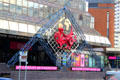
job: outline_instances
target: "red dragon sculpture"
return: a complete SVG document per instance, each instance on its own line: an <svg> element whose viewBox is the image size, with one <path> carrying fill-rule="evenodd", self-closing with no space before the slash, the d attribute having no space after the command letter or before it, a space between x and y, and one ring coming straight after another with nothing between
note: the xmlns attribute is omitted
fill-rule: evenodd
<svg viewBox="0 0 120 80"><path fill-rule="evenodd" d="M76 35L75 37L72 30L72 24L71 26L71 30L69 34L64 34L64 28L63 27L59 27L57 32L55 32L54 37L54 38L57 43L57 45L58 43L60 47L57 48L62 48L63 45L66 44L66 47L63 48L67 49L71 49L71 47L73 44L77 39Z"/></svg>

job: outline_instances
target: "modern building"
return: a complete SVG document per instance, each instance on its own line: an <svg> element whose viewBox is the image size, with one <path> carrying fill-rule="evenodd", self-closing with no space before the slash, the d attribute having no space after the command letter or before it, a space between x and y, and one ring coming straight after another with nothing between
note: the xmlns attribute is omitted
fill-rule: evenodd
<svg viewBox="0 0 120 80"><path fill-rule="evenodd" d="M113 39L115 39L114 28L114 0L87 0L89 3L89 11L88 12L93 16L95 20L95 25L94 23L95 27L95 30L99 32L102 36L108 37L111 43L111 47L114 47L115 40Z"/></svg>
<svg viewBox="0 0 120 80"><path fill-rule="evenodd" d="M120 57L119 38L120 37L119 30L120 32L119 23L119 19L120 21L119 15L120 17L119 12L120 14L119 9L120 11L119 5L120 1L118 0L88 0L89 4L89 14L90 12L93 17L94 15L95 21L95 29L103 36L104 36L108 37L112 45L111 47L113 48L106 48L106 52L105 55L107 55L109 62L107 63L110 63L111 68L120 68L120 64L119 66L120 61Z"/></svg>
<svg viewBox="0 0 120 80"><path fill-rule="evenodd" d="M23 47L26 42L42 27L42 25L46 24L47 21L52 17L51 15L58 10L63 7L66 1L64 0L50 0L46 1L42 0L0 0L0 63L7 63L8 60L22 47ZM94 27L94 22L95 21L93 16L87 12L88 10L88 2L87 2L83 0L73 0L69 8L73 14L80 27L84 34L88 43L92 45L93 48L108 47L111 45L105 33L101 34L100 33L96 31L98 27ZM41 45L40 47L38 42L29 50L28 61L28 65L43 66L49 66L54 65L47 54L45 54L45 52ZM90 56L88 51L83 51L84 54L81 56L84 56L84 60L86 55L87 57L87 62L84 63L87 64L83 66L86 67L96 67L96 60ZM96 52L100 59L99 63L102 68L104 67L104 52L103 48L102 51L96 49L95 52ZM112 42L111 36L109 34L110 40ZM108 31L103 28L101 29L106 31ZM110 31L112 27L113 26L110 26ZM111 15L109 12L108 16ZM76 55L76 57L74 60L78 57ZM106 20L108 19L105 19L102 21ZM112 30L111 32L108 32L111 34ZM112 25L112 23L109 24ZM105 36L100 36L103 35Z"/></svg>

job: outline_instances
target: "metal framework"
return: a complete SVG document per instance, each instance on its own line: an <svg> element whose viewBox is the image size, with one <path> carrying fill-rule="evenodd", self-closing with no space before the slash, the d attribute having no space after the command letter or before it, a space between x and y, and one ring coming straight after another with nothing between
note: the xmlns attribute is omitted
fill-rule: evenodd
<svg viewBox="0 0 120 80"><path fill-rule="evenodd" d="M76 36L77 35L79 42L79 43L74 44L73 47L74 49L78 49L82 51L85 47L90 49L89 50L90 54L96 59L97 62L99 59L98 57L97 59L97 56L92 49L90 45L86 42L84 34L77 23L73 15L69 9L68 9L66 5L65 4L64 8L62 8L57 12L53 14L48 22L46 22L46 24L41 27L43 28L40 28L36 34L26 43L24 47L20 49L20 51L19 51L8 61L8 65L11 66L15 64L19 59L19 52L22 51L24 54L24 51L28 51L38 40L41 46L42 45L44 48L47 54L50 56L51 60L53 60L53 63L57 65L57 66L60 65L59 62L60 64L59 60L60 62L59 56L61 56L64 51L65 50L61 50L57 48L54 48L58 46L55 42L56 41L52 41L54 40L53 37L50 36L47 40L48 41L45 41L45 37L46 31L48 31L52 28L54 29L52 29L53 31L52 32L54 33L56 29L55 28L54 26L61 17L61 16L65 15L65 17L67 17L70 21L74 28L75 32ZM69 63L70 59L71 54L67 54L68 61ZM57 63L55 62L58 61ZM60 53L62 54L59 54Z"/></svg>

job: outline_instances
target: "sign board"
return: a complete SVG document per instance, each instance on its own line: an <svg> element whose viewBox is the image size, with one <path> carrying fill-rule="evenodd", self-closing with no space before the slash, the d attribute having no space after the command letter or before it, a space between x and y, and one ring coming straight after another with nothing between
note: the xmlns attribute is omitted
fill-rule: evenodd
<svg viewBox="0 0 120 80"><path fill-rule="evenodd" d="M19 54L20 52L19 60L22 62L27 62L27 59L28 51L23 51L25 52L20 51Z"/></svg>

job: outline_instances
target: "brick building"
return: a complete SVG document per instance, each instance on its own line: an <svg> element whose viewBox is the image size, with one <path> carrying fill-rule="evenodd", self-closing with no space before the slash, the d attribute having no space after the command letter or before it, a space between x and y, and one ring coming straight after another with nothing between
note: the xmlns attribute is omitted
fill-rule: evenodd
<svg viewBox="0 0 120 80"><path fill-rule="evenodd" d="M114 1L112 0L88 0L89 4L89 10L88 10L91 15L94 16L95 20L95 29L103 36L108 37L111 43L111 47L114 47Z"/></svg>

